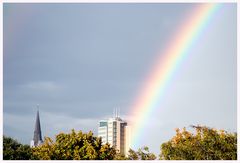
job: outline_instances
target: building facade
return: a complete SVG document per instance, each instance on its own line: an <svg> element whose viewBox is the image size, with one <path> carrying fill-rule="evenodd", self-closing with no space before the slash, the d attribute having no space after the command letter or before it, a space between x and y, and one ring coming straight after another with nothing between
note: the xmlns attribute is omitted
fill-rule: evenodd
<svg viewBox="0 0 240 163"><path fill-rule="evenodd" d="M105 145L108 141L108 121L100 121L99 123L98 132L98 136L102 138L103 145L104 143Z"/></svg>
<svg viewBox="0 0 240 163"><path fill-rule="evenodd" d="M110 145L115 147L121 154L127 154L129 149L130 139L129 131L130 127L128 125L127 127L127 122L122 120L120 117L117 116L113 118L109 118L108 120L101 120L99 123L98 132L98 136L102 138L102 141L105 145L105 143L109 143Z"/></svg>

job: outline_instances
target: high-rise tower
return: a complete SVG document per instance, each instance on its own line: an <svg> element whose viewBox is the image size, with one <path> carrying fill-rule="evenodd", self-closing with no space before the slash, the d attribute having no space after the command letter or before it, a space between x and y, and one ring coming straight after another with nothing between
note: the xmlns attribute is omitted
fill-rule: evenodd
<svg viewBox="0 0 240 163"><path fill-rule="evenodd" d="M113 146L122 154L127 154L129 149L130 137L129 133L130 129L130 128L127 124L127 122L121 119L116 109L113 118L109 118L108 120L101 120L99 123L98 132L98 136L102 138L102 140L103 144L108 143L112 146Z"/></svg>
<svg viewBox="0 0 240 163"><path fill-rule="evenodd" d="M39 145L43 142L41 132L41 128L39 115L39 111L37 111L37 113L35 125L34 135L33 140L32 140L30 145L31 147L35 147Z"/></svg>

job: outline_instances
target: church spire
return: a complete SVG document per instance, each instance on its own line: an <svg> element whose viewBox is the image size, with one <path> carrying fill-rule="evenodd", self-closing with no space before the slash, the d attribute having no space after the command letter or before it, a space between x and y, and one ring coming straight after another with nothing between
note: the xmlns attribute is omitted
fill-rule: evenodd
<svg viewBox="0 0 240 163"><path fill-rule="evenodd" d="M33 140L31 144L31 146L35 146L35 147L42 143L43 142L41 132L41 128L39 114L39 110L37 110L36 120L35 125L34 135Z"/></svg>

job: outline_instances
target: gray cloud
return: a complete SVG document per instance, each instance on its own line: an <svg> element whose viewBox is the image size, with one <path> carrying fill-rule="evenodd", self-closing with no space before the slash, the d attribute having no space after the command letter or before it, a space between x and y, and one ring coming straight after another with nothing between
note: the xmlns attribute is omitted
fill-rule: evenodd
<svg viewBox="0 0 240 163"><path fill-rule="evenodd" d="M96 134L98 121L112 116L113 107L120 107L122 117L132 123L131 107L143 86L147 82L146 77L151 70L156 59L161 55L160 51L171 41L172 36L189 13L198 4L161 4L4 4L3 21L4 32L3 79L3 133L28 144L32 138L33 134L36 112L36 105L40 103L40 117L44 136L52 137L59 132L68 132L73 128L86 131L92 130ZM149 138L144 137L140 138L154 153L159 153L159 145L170 138L175 133L174 128L188 126L192 124L202 124L231 131L236 131L237 117L236 94L237 80L236 71L237 66L236 59L237 53L236 30L236 4L224 4L217 14L204 31L183 62L176 70L171 81L167 85L164 95L159 101L158 109L154 110L149 122L145 122L145 131L149 134Z"/></svg>

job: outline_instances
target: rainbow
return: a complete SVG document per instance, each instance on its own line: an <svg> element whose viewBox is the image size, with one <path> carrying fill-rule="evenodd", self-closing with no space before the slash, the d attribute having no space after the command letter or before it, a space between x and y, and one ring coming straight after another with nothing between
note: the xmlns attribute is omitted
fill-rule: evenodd
<svg viewBox="0 0 240 163"><path fill-rule="evenodd" d="M189 54L190 50L197 41L197 40L209 23L211 19L221 5L214 3L209 3L207 4L200 4L189 13L189 17L182 23L170 41L160 54L155 63L151 71L147 77L146 83L141 90L137 98L134 102L131 108L131 114L129 114L133 116L133 121L131 135L131 148L135 148L140 138L143 134L144 128L144 124L150 117L154 110L159 109L158 104L163 95L166 90L167 86L170 82L171 78L173 77L174 73L187 55Z"/></svg>

